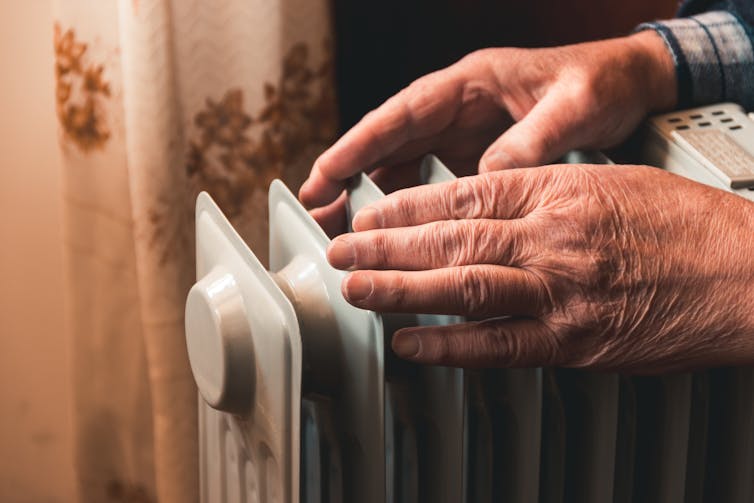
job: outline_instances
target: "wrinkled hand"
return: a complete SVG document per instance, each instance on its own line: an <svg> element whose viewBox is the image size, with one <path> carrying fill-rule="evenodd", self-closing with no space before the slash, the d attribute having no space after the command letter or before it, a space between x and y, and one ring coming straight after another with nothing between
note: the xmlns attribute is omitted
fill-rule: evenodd
<svg viewBox="0 0 754 503"><path fill-rule="evenodd" d="M673 62L660 37L651 30L627 37L555 48L537 49L496 48L474 52L452 66L419 79L366 116L318 159L299 194L302 202L313 210L312 214L332 235L334 228L327 219L342 209L342 203L327 207L341 194L346 179L359 172L376 170L373 175L386 190L408 186L412 175L408 167L427 152L433 152L457 173L464 174L546 164L575 148L602 148L615 145L624 140L648 112L671 107L675 104L675 76Z"/></svg>
<svg viewBox="0 0 754 503"><path fill-rule="evenodd" d="M417 362L467 367L490 366L550 366L585 367L647 373L725 364L750 364L754 362L754 205L742 198L651 167L564 165L529 169L515 169L463 178L453 182L400 190L358 212L353 219L356 232L335 238L327 253L332 266L353 270L342 283L343 295L355 306L376 311L457 314L486 320L445 327L406 328L395 333L392 344L396 354Z"/></svg>

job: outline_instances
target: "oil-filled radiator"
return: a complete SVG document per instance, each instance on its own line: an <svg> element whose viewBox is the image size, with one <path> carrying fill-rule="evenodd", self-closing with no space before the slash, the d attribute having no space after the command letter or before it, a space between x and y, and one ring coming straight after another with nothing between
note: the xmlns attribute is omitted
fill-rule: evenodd
<svg viewBox="0 0 754 503"><path fill-rule="evenodd" d="M754 502L754 370L733 368L651 377L636 377L568 369L469 370L415 365L398 359L390 352L390 336L399 327L459 323L456 316L384 314L354 308L342 298L340 285L345 273L331 268L325 257L328 238L282 182L275 180L269 190L270 270L264 268L206 192L199 196L196 209L197 280L186 303L186 335L191 366L199 391L201 497L203 503L250 503L577 502ZM630 160L653 165L754 200L754 126L752 120L735 104L723 104L653 117L644 127ZM351 213L383 196L382 191L364 174L350 184L348 204ZM455 179L436 157L427 156L420 167L424 184ZM602 153L572 152L563 162L611 164Z"/></svg>

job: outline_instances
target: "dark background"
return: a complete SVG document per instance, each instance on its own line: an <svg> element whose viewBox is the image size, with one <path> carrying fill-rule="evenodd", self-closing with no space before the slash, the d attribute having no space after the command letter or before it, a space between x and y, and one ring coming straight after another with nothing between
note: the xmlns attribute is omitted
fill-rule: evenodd
<svg viewBox="0 0 754 503"><path fill-rule="evenodd" d="M351 0L335 0L337 82L341 129L346 130L373 108L420 76L448 65L475 49L499 46L533 47L552 46L624 35L641 22L672 17L677 6L677 0L435 0L385 0L374 2Z"/></svg>

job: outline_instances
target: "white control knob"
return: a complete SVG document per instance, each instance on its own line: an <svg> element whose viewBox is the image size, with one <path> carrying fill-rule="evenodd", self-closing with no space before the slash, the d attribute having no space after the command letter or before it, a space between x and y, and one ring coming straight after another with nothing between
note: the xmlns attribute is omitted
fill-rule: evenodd
<svg viewBox="0 0 754 503"><path fill-rule="evenodd" d="M252 404L255 379L254 357L250 326L241 291L233 275L222 266L217 266L191 288L186 302L185 325L189 360L193 375L202 397L212 408L233 413L247 412Z"/></svg>

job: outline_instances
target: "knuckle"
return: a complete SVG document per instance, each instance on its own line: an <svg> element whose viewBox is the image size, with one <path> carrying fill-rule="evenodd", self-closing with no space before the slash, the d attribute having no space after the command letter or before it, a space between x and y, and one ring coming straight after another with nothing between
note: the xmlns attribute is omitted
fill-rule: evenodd
<svg viewBox="0 0 754 503"><path fill-rule="evenodd" d="M404 305L410 295L409 294L410 285L408 283L404 274L395 273L390 274L388 283L389 285L387 293L391 301L394 305Z"/></svg>
<svg viewBox="0 0 754 503"><path fill-rule="evenodd" d="M488 48L484 48L482 49L478 49L468 54L462 58L460 62L464 64L476 65L490 60L494 49Z"/></svg>
<svg viewBox="0 0 754 503"><path fill-rule="evenodd" d="M373 205L378 208L380 213L381 225L384 227L400 227L408 225L421 219L421 217L427 210L426 206L417 203L416 187L412 187L398 190L389 194Z"/></svg>
<svg viewBox="0 0 754 503"><path fill-rule="evenodd" d="M465 179L455 181L451 184L448 196L450 196L446 199L447 207L447 214L452 218L457 218L466 213L469 202L473 196L471 193L469 185Z"/></svg>
<svg viewBox="0 0 754 503"><path fill-rule="evenodd" d="M485 212L485 202L483 196L482 186L488 182L477 176L478 177L463 178L458 180L451 185L449 204L449 214L456 218L471 219L477 219L482 217Z"/></svg>
<svg viewBox="0 0 754 503"><path fill-rule="evenodd" d="M373 109L367 112L361 119L359 123L362 126L369 124L374 121L375 117L377 117L379 108L377 109Z"/></svg>
<svg viewBox="0 0 754 503"><path fill-rule="evenodd" d="M435 349L435 358L438 363L446 365L455 365L462 361L464 367L482 367L489 366L495 360L491 357L493 354L494 344L486 330L482 330L476 324L470 324L461 332L454 332L438 335Z"/></svg>
<svg viewBox="0 0 754 503"><path fill-rule="evenodd" d="M432 95L434 88L431 81L438 77L437 76L437 72L430 74L413 81L406 89L406 97L409 104L413 104L419 101L421 101Z"/></svg>
<svg viewBox="0 0 754 503"><path fill-rule="evenodd" d="M378 267L386 266L391 255L390 250L390 242L387 233L379 231L373 233L373 237L369 245L365 249L369 258L369 263L362 265Z"/></svg>
<svg viewBox="0 0 754 503"><path fill-rule="evenodd" d="M379 115L375 114L374 119L364 122L372 128L368 130L375 142L384 146L389 146L391 138L405 131L410 128L412 119L411 112L409 105L410 96L410 87L404 89L389 99L378 109Z"/></svg>
<svg viewBox="0 0 754 503"><path fill-rule="evenodd" d="M485 337L486 345L486 352L494 358L498 362L503 362L515 364L524 360L524 349L522 346L520 338L511 333L502 324L494 322L482 322L487 333Z"/></svg>
<svg viewBox="0 0 754 503"><path fill-rule="evenodd" d="M437 83L444 78L444 73L440 71L425 76L412 82L405 90L405 98L402 102L403 108L403 116L409 131L413 131L417 121L431 112L437 103Z"/></svg>
<svg viewBox="0 0 754 503"><path fill-rule="evenodd" d="M450 263L451 266L462 266L474 264L476 261L475 259L478 252L478 245L472 222L471 226L468 222L464 225L459 225L455 226L451 240L452 246L448 247L452 251Z"/></svg>
<svg viewBox="0 0 754 503"><path fill-rule="evenodd" d="M461 267L458 271L457 283L458 287L459 303L466 314L478 314L489 310L489 305L492 299L492 290L490 282L485 278L483 273L474 269L467 267Z"/></svg>
<svg viewBox="0 0 754 503"><path fill-rule="evenodd" d="M391 224L410 222L414 221L416 217L418 209L414 203L411 189L404 188L387 195L379 202L374 206L379 208L381 219L383 224Z"/></svg>
<svg viewBox="0 0 754 503"><path fill-rule="evenodd" d="M486 48L478 49L468 54L461 59L460 63L473 66L486 65L500 65L500 61L508 64L515 63L521 56L524 50L516 48L507 47L505 48Z"/></svg>
<svg viewBox="0 0 754 503"><path fill-rule="evenodd" d="M475 251L474 234L469 224L460 224L456 221L442 221L429 224L422 227L420 240L422 248L432 255L432 264L436 267L451 267L467 265L474 263Z"/></svg>
<svg viewBox="0 0 754 503"><path fill-rule="evenodd" d="M448 250L455 246L452 239L449 239L448 227L452 224L451 222L441 221L420 226L417 231L417 242L416 251L429 254L429 264L435 267L446 267L449 263Z"/></svg>
<svg viewBox="0 0 754 503"><path fill-rule="evenodd" d="M469 220L462 223L449 222L446 226L445 246L447 258L446 263L448 267L480 264L497 263L500 254L499 252L500 234L495 227L494 223L486 220Z"/></svg>
<svg viewBox="0 0 754 503"><path fill-rule="evenodd" d="M455 360L459 353L458 352L453 341L456 338L450 333L445 333L444 328L438 327L429 333L426 328L423 330L424 334L421 338L420 348L417 357L424 361L442 365L446 364Z"/></svg>
<svg viewBox="0 0 754 503"><path fill-rule="evenodd" d="M575 78L571 79L565 91L564 96L570 107L578 111L579 118L583 119L592 113L591 111L598 110L602 108L600 93L601 83L592 72L587 70L578 72Z"/></svg>
<svg viewBox="0 0 754 503"><path fill-rule="evenodd" d="M595 83L590 72L582 72L581 78L574 80L569 86L569 97L574 103L586 105L590 103L594 98L595 94Z"/></svg>
<svg viewBox="0 0 754 503"><path fill-rule="evenodd" d="M465 241L467 244L466 249L474 255L475 263L479 263L502 264L506 265L511 262L510 255L510 250L516 246L516 240L502 222L485 220L472 221L468 227L468 235ZM469 246L472 242L474 246Z"/></svg>

